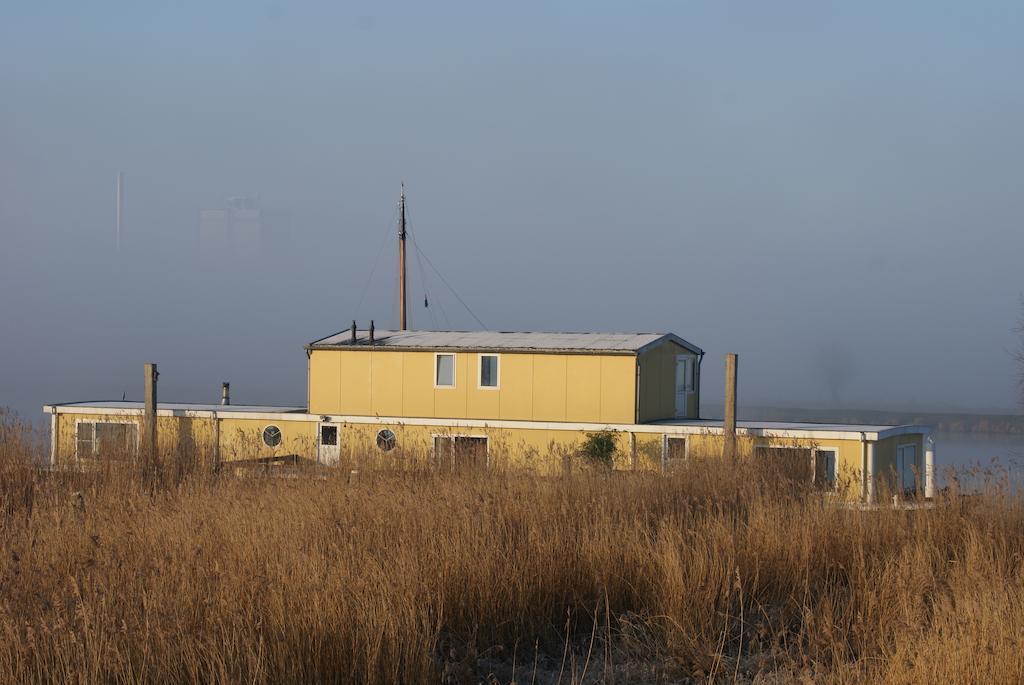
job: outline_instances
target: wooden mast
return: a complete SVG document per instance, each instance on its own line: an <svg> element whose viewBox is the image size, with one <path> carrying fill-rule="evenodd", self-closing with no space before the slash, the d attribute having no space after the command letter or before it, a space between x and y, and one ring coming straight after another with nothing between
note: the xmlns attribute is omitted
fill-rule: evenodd
<svg viewBox="0 0 1024 685"><path fill-rule="evenodd" d="M399 286L400 296L399 308L400 330L407 330L406 274L406 222L405 203L404 182L401 188L400 203L399 207L400 211L399 224Z"/></svg>

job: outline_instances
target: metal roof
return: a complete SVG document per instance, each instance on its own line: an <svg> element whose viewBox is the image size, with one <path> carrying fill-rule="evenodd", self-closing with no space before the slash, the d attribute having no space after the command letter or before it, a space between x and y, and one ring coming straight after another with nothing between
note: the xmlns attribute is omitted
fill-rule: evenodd
<svg viewBox="0 0 1024 685"><path fill-rule="evenodd" d="M219 413L239 412L280 413L305 412L306 407L296 407L261 405L243 405L233 404L229 405L213 404L191 403L158 402L157 410L184 411L215 411ZM144 410L144 402L136 401L87 401L46 405L46 407L57 407L126 410Z"/></svg>
<svg viewBox="0 0 1024 685"><path fill-rule="evenodd" d="M375 329L373 346L391 349L432 350L482 350L534 352L621 353L633 354L667 341L674 342L696 353L702 353L701 349L671 333L585 333L509 332L485 331L396 331ZM351 341L351 330L346 330L308 344L307 348L343 348L371 346L368 331L358 329L355 342Z"/></svg>
<svg viewBox="0 0 1024 685"><path fill-rule="evenodd" d="M855 433L863 432L868 433L884 432L893 428L909 427L905 425L825 423L805 422L771 421L756 421L738 420L736 424L738 429L784 431L792 430L803 431L819 431ZM665 425L691 426L713 428L723 428L723 419L667 419L651 422L652 425ZM925 426L909 426L916 429L927 430Z"/></svg>

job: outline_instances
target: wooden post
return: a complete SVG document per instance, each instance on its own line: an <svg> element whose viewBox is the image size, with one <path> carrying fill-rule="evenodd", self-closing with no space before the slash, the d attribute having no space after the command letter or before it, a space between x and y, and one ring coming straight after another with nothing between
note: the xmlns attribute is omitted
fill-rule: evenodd
<svg viewBox="0 0 1024 685"><path fill-rule="evenodd" d="M875 480L875 442L869 441L866 446L865 502L870 505L874 505L876 501Z"/></svg>
<svg viewBox="0 0 1024 685"><path fill-rule="evenodd" d="M59 449L59 424L57 410L57 406L51 407L51 430L50 432L51 440L50 459L49 464L50 468L56 468Z"/></svg>
<svg viewBox="0 0 1024 685"><path fill-rule="evenodd" d="M925 452L924 487L924 491L926 499L934 499L936 493L935 478L935 447L933 439L929 436L924 440Z"/></svg>
<svg viewBox="0 0 1024 685"><path fill-rule="evenodd" d="M220 468L220 420L217 412L213 410L212 415L212 470L215 474Z"/></svg>
<svg viewBox="0 0 1024 685"><path fill-rule="evenodd" d="M728 459L736 459L736 405L738 356L734 353L726 354L725 375L724 436L724 456Z"/></svg>
<svg viewBox="0 0 1024 685"><path fill-rule="evenodd" d="M143 443L147 459L152 460L156 458L157 448L157 386L158 372L156 363L144 363L144 401L145 407L143 421L144 439Z"/></svg>

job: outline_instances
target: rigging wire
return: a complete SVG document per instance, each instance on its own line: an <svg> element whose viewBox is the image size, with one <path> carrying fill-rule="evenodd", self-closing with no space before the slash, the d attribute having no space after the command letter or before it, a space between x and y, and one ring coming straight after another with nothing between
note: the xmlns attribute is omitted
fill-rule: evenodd
<svg viewBox="0 0 1024 685"><path fill-rule="evenodd" d="M424 294L424 307L428 312L435 328L438 328L438 320L429 306L430 295L428 289L426 272L423 263L422 255L417 247L416 252L416 258ZM443 305L439 299L435 298L434 300L440 310L442 317L445 321L446 327L450 329L451 326L445 311ZM411 231L407 228L407 232L411 235Z"/></svg>
<svg viewBox="0 0 1024 685"><path fill-rule="evenodd" d="M421 260L417 253L417 261L419 269L420 279L424 295L424 306L436 331L438 327L437 317L429 306L429 302L430 296L428 291L426 275Z"/></svg>
<svg viewBox="0 0 1024 685"><path fill-rule="evenodd" d="M486 331L487 327L465 302L448 282L429 258L420 248L414 236L412 242L416 250L423 258L442 282L477 323Z"/></svg>
<svg viewBox="0 0 1024 685"><path fill-rule="evenodd" d="M436 328L437 320L429 306L430 295L428 290L426 270L423 265L424 260L444 285L481 328L486 329L486 325L472 310L419 246L414 234L408 227L407 221L406 232L415 249L425 299L423 304ZM374 260L368 277L361 292L356 308L357 319L361 313L361 309L379 264L392 227L397 221L398 210L396 207L387 231L384 235ZM451 328L451 323L441 300L435 297L435 301L448 328ZM397 295L397 285L392 283L394 294Z"/></svg>
<svg viewBox="0 0 1024 685"><path fill-rule="evenodd" d="M447 314L443 304L443 300L440 298L437 299L437 304L441 314L441 316L445 323L446 329L450 330L453 328L450 320Z"/></svg>
<svg viewBox="0 0 1024 685"><path fill-rule="evenodd" d="M392 216L392 220L388 226L388 231L384 235L371 268L370 273L365 283L355 310L357 320L361 312L361 307L365 299L382 254L391 230L391 226L395 223L394 219L397 214L397 208Z"/></svg>
<svg viewBox="0 0 1024 685"><path fill-rule="evenodd" d="M424 296L424 309L426 309L435 329L439 328L436 316L429 306L429 302L430 296L428 288L426 275L421 256L417 252L416 257L417 265L419 269L420 280ZM406 221L406 230L407 234L412 234Z"/></svg>

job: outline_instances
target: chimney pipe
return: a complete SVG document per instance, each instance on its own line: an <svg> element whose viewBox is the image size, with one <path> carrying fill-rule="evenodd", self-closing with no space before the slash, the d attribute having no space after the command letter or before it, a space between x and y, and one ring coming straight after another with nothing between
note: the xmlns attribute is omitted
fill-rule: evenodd
<svg viewBox="0 0 1024 685"><path fill-rule="evenodd" d="M357 339L357 325L354 319L351 326L351 343L355 343Z"/></svg>
<svg viewBox="0 0 1024 685"><path fill-rule="evenodd" d="M222 390L221 405L226 406L230 405L230 382L222 382Z"/></svg>
<svg viewBox="0 0 1024 685"><path fill-rule="evenodd" d="M374 322L371 318L369 329L369 343L374 345L375 338L374 340L375 328Z"/></svg>

